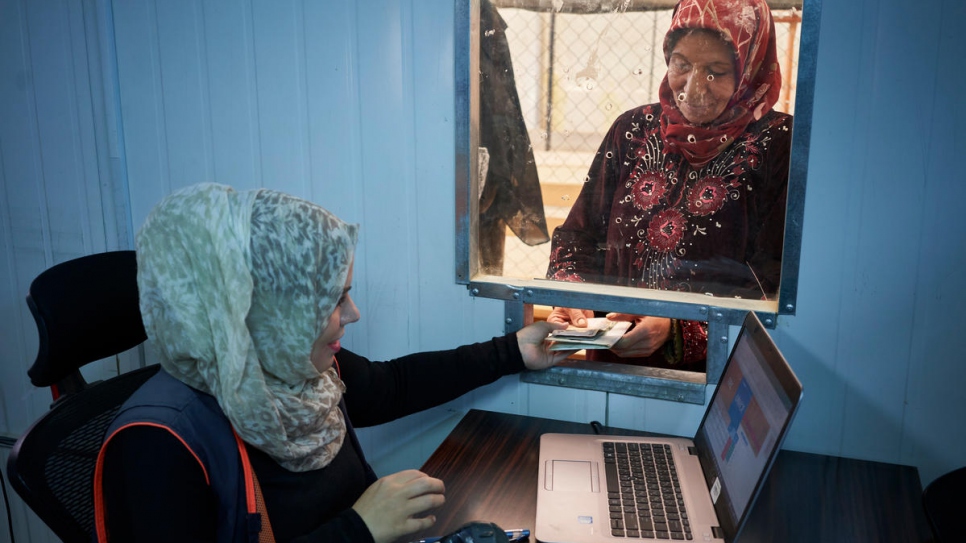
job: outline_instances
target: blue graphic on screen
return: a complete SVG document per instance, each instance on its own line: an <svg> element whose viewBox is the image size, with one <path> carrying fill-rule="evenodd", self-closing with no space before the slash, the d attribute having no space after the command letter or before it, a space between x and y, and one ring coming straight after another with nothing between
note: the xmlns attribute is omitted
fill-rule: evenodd
<svg viewBox="0 0 966 543"><path fill-rule="evenodd" d="M745 379L742 379L738 386L734 397L728 409L729 421L727 432L729 437L725 451L723 451L722 458L726 461L730 460L732 455L739 440L739 430L743 416L749 405L753 396L752 391Z"/></svg>

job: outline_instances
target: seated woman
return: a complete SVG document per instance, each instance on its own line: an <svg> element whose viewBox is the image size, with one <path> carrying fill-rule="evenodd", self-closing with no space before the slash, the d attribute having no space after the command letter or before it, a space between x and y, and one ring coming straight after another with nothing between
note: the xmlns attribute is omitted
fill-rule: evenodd
<svg viewBox="0 0 966 543"><path fill-rule="evenodd" d="M361 316L350 295L357 230L315 204L270 190L235 191L223 185L203 184L167 196L150 214L137 236L138 283L141 311L150 342L161 360L161 370L125 403L113 422L97 462L94 485L98 541L251 541L273 533L275 541L342 541L387 543L431 526L436 521L430 511L444 502L444 483L412 469L378 479L366 461L352 427L376 425L447 402L475 388L524 369L546 369L565 356L546 350L543 340L555 325L528 326L516 333L448 351L417 354L378 364L340 347L345 327Z"/></svg>
<svg viewBox="0 0 966 543"><path fill-rule="evenodd" d="M663 46L668 69L659 89L659 103L640 106L624 113L613 124L599 148L584 185L566 221L553 232L548 279L578 281L756 299L773 298L777 292L780 274L792 117L772 109L779 96L781 83L771 11L764 0L682 0L676 7ZM588 352L588 358L651 366L702 369L707 350L707 335L704 323L625 314L609 314L608 319L633 321L633 326L610 351ZM547 320L582 326L593 311L556 307Z"/></svg>

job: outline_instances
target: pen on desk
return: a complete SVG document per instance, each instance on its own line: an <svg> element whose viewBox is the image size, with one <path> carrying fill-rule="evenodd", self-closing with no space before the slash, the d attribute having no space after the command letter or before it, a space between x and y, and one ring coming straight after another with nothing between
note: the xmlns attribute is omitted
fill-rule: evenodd
<svg viewBox="0 0 966 543"><path fill-rule="evenodd" d="M510 542L521 541L529 537L530 533L530 529L515 529L513 530L505 530L505 534ZM413 543L434 543L441 540L442 536L438 537L433 537L421 539Z"/></svg>
<svg viewBox="0 0 966 543"><path fill-rule="evenodd" d="M510 542L516 541L520 541L529 537L530 533L530 529L516 529L512 530L506 530L505 532Z"/></svg>

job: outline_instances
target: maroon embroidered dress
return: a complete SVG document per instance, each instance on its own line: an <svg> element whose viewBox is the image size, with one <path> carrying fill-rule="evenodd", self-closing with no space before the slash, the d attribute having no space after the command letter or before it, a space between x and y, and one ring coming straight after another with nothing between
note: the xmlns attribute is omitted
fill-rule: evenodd
<svg viewBox="0 0 966 543"><path fill-rule="evenodd" d="M657 125L662 106L655 104L630 110L617 119L605 138L590 169L589 176L566 221L554 231L549 277L556 280L580 281L758 299L775 296L779 278L792 117L773 111L749 127L749 131L705 166L696 169L679 155L666 153Z"/></svg>
<svg viewBox="0 0 966 543"><path fill-rule="evenodd" d="M716 30L736 50L736 89L727 109L709 126L691 126L679 110L665 77L660 90L661 103L638 107L622 114L613 124L599 147L586 181L566 221L554 231L547 277L554 280L579 281L707 294L715 297L773 298L778 292L792 123L791 116L771 110L780 87L771 14L762 0L684 0L676 9L664 46L668 58L680 29L699 28ZM706 355L706 332L701 322L676 322L672 339L683 344L683 356L666 359L669 364L701 362ZM611 356L610 360L661 366L664 357L660 351L650 360L636 361ZM589 353L592 358L607 358L605 353Z"/></svg>

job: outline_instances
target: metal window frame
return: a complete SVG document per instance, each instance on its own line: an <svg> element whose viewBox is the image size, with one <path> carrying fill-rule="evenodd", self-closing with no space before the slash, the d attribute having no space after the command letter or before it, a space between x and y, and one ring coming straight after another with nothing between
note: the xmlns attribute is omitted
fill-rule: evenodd
<svg viewBox="0 0 966 543"><path fill-rule="evenodd" d="M703 404L707 385L717 383L730 351L731 327L740 325L747 311L754 311L768 328L774 328L779 317L794 315L797 307L800 254L821 9L821 0L803 0L793 135L792 139L782 266L778 300L766 301L714 298L698 294L666 292L635 288L528 280L479 274L474 241L478 239L477 222L471 219L479 215L476 168L479 142L479 80L471 75L479 73L479 0L455 0L455 45L456 216L456 283L466 285L470 295L505 301L505 328L508 333L523 327L529 304L589 308L708 322L708 355L706 373L570 361L546 371L525 373L522 380L528 382ZM530 0L536 10L548 0ZM514 7L521 7L523 0L513 0Z"/></svg>

